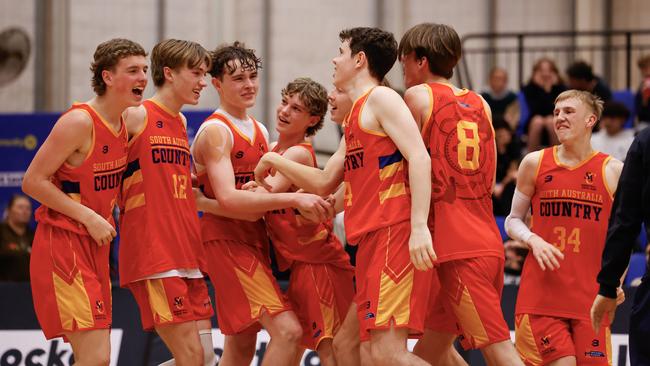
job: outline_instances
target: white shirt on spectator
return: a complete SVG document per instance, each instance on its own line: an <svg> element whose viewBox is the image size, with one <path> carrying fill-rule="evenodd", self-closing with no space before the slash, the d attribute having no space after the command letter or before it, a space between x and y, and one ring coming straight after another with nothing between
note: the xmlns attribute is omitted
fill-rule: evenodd
<svg viewBox="0 0 650 366"><path fill-rule="evenodd" d="M630 146L634 139L634 129L623 129L617 134L612 136L608 135L604 129L601 130L593 134L591 138L591 142L593 149L608 154L621 161L624 161Z"/></svg>

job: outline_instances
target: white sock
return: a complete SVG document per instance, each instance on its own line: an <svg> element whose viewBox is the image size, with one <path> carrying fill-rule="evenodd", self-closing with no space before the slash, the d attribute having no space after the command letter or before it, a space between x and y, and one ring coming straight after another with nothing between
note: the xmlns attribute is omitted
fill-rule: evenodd
<svg viewBox="0 0 650 366"><path fill-rule="evenodd" d="M164 362L158 365L159 366L173 366L177 365L175 363L175 359L171 359L169 360Z"/></svg>
<svg viewBox="0 0 650 366"><path fill-rule="evenodd" d="M199 334L204 353L204 366L213 366L217 365L217 361L216 356L214 352L212 340L212 334L211 329L205 329L203 330L199 330Z"/></svg>

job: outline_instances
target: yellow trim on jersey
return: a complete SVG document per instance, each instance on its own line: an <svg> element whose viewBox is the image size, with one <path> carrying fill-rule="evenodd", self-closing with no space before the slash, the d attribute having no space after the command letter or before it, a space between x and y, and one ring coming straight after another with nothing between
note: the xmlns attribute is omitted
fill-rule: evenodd
<svg viewBox="0 0 650 366"><path fill-rule="evenodd" d="M329 233L327 229L323 229L316 234L311 237L302 238L298 237L298 243L302 245L307 245L314 242L327 238L328 234Z"/></svg>
<svg viewBox="0 0 650 366"><path fill-rule="evenodd" d="M147 127L148 123L148 116L146 108L143 107L145 111L145 113L143 123L141 129L135 133L133 135L128 142L128 146L131 147L132 144L140 137Z"/></svg>
<svg viewBox="0 0 650 366"><path fill-rule="evenodd" d="M611 199L612 197L613 199L615 193L611 188L608 183L606 173L606 167L607 165L610 161L612 157L608 156L604 161L602 165L602 170L601 172L604 185Z"/></svg>
<svg viewBox="0 0 650 366"><path fill-rule="evenodd" d="M131 176L125 179L122 183L122 187L123 191L125 191L129 189L134 184L142 182L143 178L141 169L140 169L136 171L135 171Z"/></svg>
<svg viewBox="0 0 650 366"><path fill-rule="evenodd" d="M115 131L112 127L103 117L98 111L89 104L86 104L98 117L103 124L110 130L114 137L118 137L121 133L123 129L124 127L125 129L125 124L120 115L120 127L118 131Z"/></svg>
<svg viewBox="0 0 650 366"><path fill-rule="evenodd" d="M168 301L164 286L163 279L149 279L145 281L146 287L148 294L150 308L155 321L161 323L170 322L174 319ZM158 318L155 318L157 314Z"/></svg>
<svg viewBox="0 0 650 366"><path fill-rule="evenodd" d="M362 118L362 113L365 106L365 105L370 97L371 96L369 94L373 91L375 87L373 87L356 100L353 105L354 106L358 100L362 98L363 96L368 95L366 99L363 102L359 109L357 120L357 124L358 124L360 130L368 134L369 134L381 137L387 137L388 135L384 132L377 131L370 129L364 128L361 122Z"/></svg>
<svg viewBox="0 0 650 366"><path fill-rule="evenodd" d="M126 203L125 204L125 212L127 212L132 209L139 207L140 207L146 204L145 194L141 193L127 199Z"/></svg>
<svg viewBox="0 0 650 366"><path fill-rule="evenodd" d="M555 164L566 169L571 171L577 169L581 167L587 163L594 157L598 154L598 151L595 151L588 157L574 166L570 166L563 163L559 160L558 154L557 150L559 145L555 145L553 148L553 156Z"/></svg>
<svg viewBox="0 0 650 366"><path fill-rule="evenodd" d="M56 273L52 273L55 296L62 327L65 330L72 331L76 329L91 328L95 325L88 294L85 288L81 272L77 272L74 276L70 285Z"/></svg>
<svg viewBox="0 0 650 366"><path fill-rule="evenodd" d="M79 193L67 193L68 196L73 200L78 203L81 203L81 194Z"/></svg>
<svg viewBox="0 0 650 366"><path fill-rule="evenodd" d="M94 149L96 137L94 121L91 114L86 110L81 108L80 108L76 110L78 110L83 112L88 115L88 116L91 120L91 145L83 160L81 164L77 166L70 165L66 160L63 164L65 166L72 170L78 168L84 164L90 157L94 151ZM80 104L84 104L82 103L77 103Z"/></svg>
<svg viewBox="0 0 650 366"><path fill-rule="evenodd" d="M426 120L424 121L423 122L420 130L422 135L424 136L424 134L427 130L432 122L433 107L434 103L433 91L430 85L428 84L423 84L427 91L429 98L429 106Z"/></svg>
<svg viewBox="0 0 650 366"><path fill-rule="evenodd" d="M404 166L403 161L399 161L389 165L379 170L379 177L382 181L395 175L398 171L402 171Z"/></svg>
<svg viewBox="0 0 650 366"><path fill-rule="evenodd" d="M390 198L393 198L401 196L406 194L407 193L405 184L403 183L398 183L394 184L391 184L389 188L385 190L379 192L379 198L380 204L384 203L384 201Z"/></svg>
<svg viewBox="0 0 650 366"><path fill-rule="evenodd" d="M609 366L613 366L612 357L612 349L611 334L611 330L609 326L605 327L605 334L606 348L608 363Z"/></svg>
<svg viewBox="0 0 650 366"><path fill-rule="evenodd" d="M160 101L157 101L153 98L148 99L148 100L156 105L168 114L173 117L179 117L180 111L176 113L175 113L172 111Z"/></svg>
<svg viewBox="0 0 650 366"><path fill-rule="evenodd" d="M348 207L352 205L353 197L352 189L351 188L351 184L348 182L344 182L344 188L345 186L344 195L344 207Z"/></svg>
<svg viewBox="0 0 650 366"><path fill-rule="evenodd" d="M463 96L471 91L465 88L458 88L456 87L452 84L448 82L437 81L435 83L443 85L448 87L451 89L455 96ZM456 91L457 88L460 91Z"/></svg>
<svg viewBox="0 0 650 366"><path fill-rule="evenodd" d="M465 332L466 336L470 337L474 345L479 348L489 342L489 338L481 320L472 298L468 290L467 286L463 285L461 296L459 303L452 302L453 310L456 316L460 321Z"/></svg>
<svg viewBox="0 0 650 366"><path fill-rule="evenodd" d="M277 293L274 286L266 272L262 269L262 265L259 262L255 264L256 267L251 277L250 275L236 267L235 272L240 282L242 288L249 303L250 309L250 316L254 319L258 318L265 308L270 314L284 310L284 306Z"/></svg>
<svg viewBox="0 0 650 366"><path fill-rule="evenodd" d="M321 301L319 304L322 316L323 323L324 327L323 332L319 338L319 343L322 339L329 338L334 338L334 330L338 327L335 323L338 318L336 315L336 307L332 305L323 304Z"/></svg>
<svg viewBox="0 0 650 366"><path fill-rule="evenodd" d="M378 326L388 325L392 318L395 325L401 325L408 324L410 317L410 301L413 288L414 269L412 267L407 274L399 282L395 282L389 275L382 271L381 276L376 318L375 325Z"/></svg>
<svg viewBox="0 0 650 366"><path fill-rule="evenodd" d="M515 343L516 349L520 357L528 363L536 365L543 365L543 359L536 345L536 340L531 327L529 316L527 313L523 315L517 316L517 320L515 326L515 336L516 340Z"/></svg>

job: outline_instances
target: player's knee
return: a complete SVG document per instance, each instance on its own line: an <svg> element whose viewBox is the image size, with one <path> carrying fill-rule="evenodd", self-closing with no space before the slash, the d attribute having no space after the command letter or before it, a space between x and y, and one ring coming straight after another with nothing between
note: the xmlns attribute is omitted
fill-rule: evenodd
<svg viewBox="0 0 650 366"><path fill-rule="evenodd" d="M193 342L189 342L176 351L179 354L174 354L174 358L176 359L176 363L180 365L203 365L204 359L204 351L202 346Z"/></svg>
<svg viewBox="0 0 650 366"><path fill-rule="evenodd" d="M395 350L394 347L390 347L382 342L371 342L370 347L370 357L372 365L391 365L395 364L398 357L399 351Z"/></svg>
<svg viewBox="0 0 650 366"><path fill-rule="evenodd" d="M83 365L96 366L108 366L110 362L110 353L100 349L98 349L90 353L86 353L79 358L75 362Z"/></svg>
<svg viewBox="0 0 650 366"><path fill-rule="evenodd" d="M355 347L359 345L344 335L340 333L334 337L332 342L332 346L335 353L339 354L348 352L355 348Z"/></svg>
<svg viewBox="0 0 650 366"><path fill-rule="evenodd" d="M279 327L277 336L281 338L283 341L291 343L298 344L302 337L302 328L298 322L290 321L292 322L286 322L280 327Z"/></svg>

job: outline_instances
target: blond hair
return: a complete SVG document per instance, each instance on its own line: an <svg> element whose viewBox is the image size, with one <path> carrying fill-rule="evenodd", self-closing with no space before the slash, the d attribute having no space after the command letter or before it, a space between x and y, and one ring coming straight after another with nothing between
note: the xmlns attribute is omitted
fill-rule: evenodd
<svg viewBox="0 0 650 366"><path fill-rule="evenodd" d="M168 67L174 70L183 67L193 68L198 67L201 63L205 63L209 70L210 64L210 58L209 54L200 44L191 41L172 39L167 39L155 45L151 54L151 72L153 81L156 88L165 84L164 67Z"/></svg>
<svg viewBox="0 0 650 366"><path fill-rule="evenodd" d="M576 90L568 90L559 94L555 100L554 104L558 103L565 100L574 98L579 100L589 108L596 117L596 120L599 121L602 115L604 107L604 102L597 96L591 93L586 91Z"/></svg>
<svg viewBox="0 0 650 366"><path fill-rule="evenodd" d="M117 38L104 42L98 45L93 56L93 61L90 68L93 75L91 80L91 84L94 91L99 97L106 93L107 86L103 79L102 74L103 70L112 70L119 63L120 59L132 56L142 56L146 57L146 52L140 44L127 39Z"/></svg>

